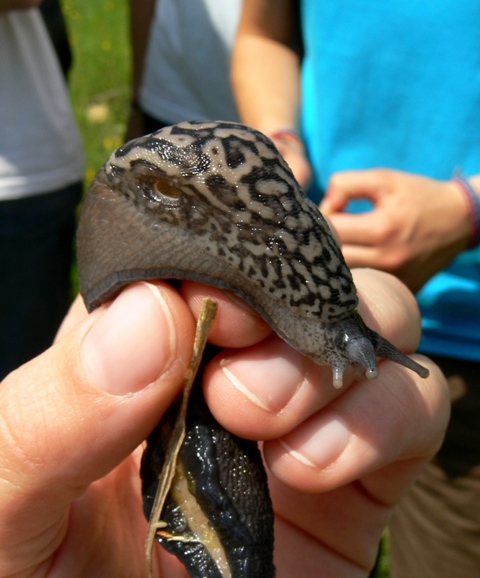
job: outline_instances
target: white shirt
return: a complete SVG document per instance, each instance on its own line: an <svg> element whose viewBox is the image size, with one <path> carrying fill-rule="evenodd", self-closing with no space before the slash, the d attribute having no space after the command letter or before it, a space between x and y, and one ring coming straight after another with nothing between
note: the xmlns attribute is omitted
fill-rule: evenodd
<svg viewBox="0 0 480 578"><path fill-rule="evenodd" d="M67 88L55 53L38 8L20 11L10 11L0 15L0 200L21 198L59 189L82 179L83 175L83 156L80 136L71 110Z"/></svg>
<svg viewBox="0 0 480 578"><path fill-rule="evenodd" d="M155 15L151 26L140 94L141 107L152 116L171 124L186 120L221 120L238 121L239 119L230 83L230 64L231 52L241 11L242 0L157 0Z"/></svg>

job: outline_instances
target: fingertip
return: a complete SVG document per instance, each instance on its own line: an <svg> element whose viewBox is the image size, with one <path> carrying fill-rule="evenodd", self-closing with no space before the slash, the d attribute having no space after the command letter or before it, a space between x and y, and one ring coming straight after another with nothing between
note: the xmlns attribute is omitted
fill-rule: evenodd
<svg viewBox="0 0 480 578"><path fill-rule="evenodd" d="M331 175L328 184L326 198L335 199L339 202L341 201L345 202L349 195L354 193L355 189L356 189L355 184L357 180L357 171L340 171Z"/></svg>
<svg viewBox="0 0 480 578"><path fill-rule="evenodd" d="M451 404L455 399L457 395L464 395L465 391L455 391L439 367L429 357L419 354L415 354L414 359L428 369L429 375L419 383L419 387L423 392L425 400L425 404L428 414L436 428L432 428L431 434L436 440L436 445L432 448L427 446L428 453L427 456L433 455L439 448L443 439L450 417L451 411Z"/></svg>
<svg viewBox="0 0 480 578"><path fill-rule="evenodd" d="M340 171L332 175L329 180L325 196L320 206L322 213L329 215L343 211L351 199L360 196L368 196L368 191L364 190L362 183L362 179L359 175L359 171Z"/></svg>
<svg viewBox="0 0 480 578"><path fill-rule="evenodd" d="M333 199L331 199L328 193L326 195L321 202L319 206L319 209L322 214L326 218L330 216L335 212ZM329 224L331 226L330 221Z"/></svg>
<svg viewBox="0 0 480 578"><path fill-rule="evenodd" d="M264 442L263 451L266 463L274 476L288 486L307 492L327 491L384 469L399 466L408 461L415 472L419 463L424 463L436 453L443 439L448 420L450 403L445 378L432 361L422 356L415 356L416 360L430 369L430 376L426 379L392 362L382 362L378 379L374 382L356 382L329 406L317 412L296 428L279 438Z"/></svg>
<svg viewBox="0 0 480 578"><path fill-rule="evenodd" d="M276 335L252 347L240 350L230 350L219 355L207 366L204 381L205 396L212 413L223 426L237 435L251 439L270 439L282 436L296 427L320 408L325 406L341 393L332 386L332 375L330 367L318 365L294 350Z"/></svg>
<svg viewBox="0 0 480 578"><path fill-rule="evenodd" d="M209 338L209 342L222 347L237 348L250 346L261 341L272 333L272 329L250 305L233 293L211 286L207 286L191 281L184 281L181 286L181 293L191 310L195 318L198 319L203 299L208 296L214 299L220 305Z"/></svg>
<svg viewBox="0 0 480 578"><path fill-rule="evenodd" d="M81 357L83 367L89 383L101 390L117 395L122 395L140 390L168 371L172 364L181 357L186 363L191 348L184 348L193 338L193 321L188 310L183 302L172 288L165 284L137 283L127 287L110 305L100 312L99 317L88 332L83 342Z"/></svg>
<svg viewBox="0 0 480 578"><path fill-rule="evenodd" d="M322 470L318 468L310 460L300 453L294 450L284 441L280 439L268 440L263 443L262 450L264 459L267 466L274 478L284 485L297 491L308 493L315 493L330 489L332 488L324 483L324 478L329 476L324 476Z"/></svg>
<svg viewBox="0 0 480 578"><path fill-rule="evenodd" d="M359 311L366 324L376 331L402 351L407 352L415 352L421 340L421 315L416 299L409 289L396 276L375 269L361 268L352 269L352 273L359 297Z"/></svg>

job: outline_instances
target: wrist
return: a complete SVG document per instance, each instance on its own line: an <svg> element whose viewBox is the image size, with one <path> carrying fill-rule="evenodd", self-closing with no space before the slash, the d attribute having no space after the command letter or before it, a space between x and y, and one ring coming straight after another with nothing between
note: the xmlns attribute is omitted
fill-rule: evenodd
<svg viewBox="0 0 480 578"><path fill-rule="evenodd" d="M469 244L469 248L477 247L480 243L480 198L478 193L469 180L465 179L461 173L457 172L452 180L462 192L467 205L470 228Z"/></svg>
<svg viewBox="0 0 480 578"><path fill-rule="evenodd" d="M285 128L266 132L264 133L271 138L280 153L289 166L301 187L306 190L310 187L312 180L312 169L307 154L306 148L300 136L296 130L291 128Z"/></svg>
<svg viewBox="0 0 480 578"><path fill-rule="evenodd" d="M288 146L291 145L304 148L303 141L298 132L298 131L292 128L283 128L267 133L267 134L275 143L280 142Z"/></svg>

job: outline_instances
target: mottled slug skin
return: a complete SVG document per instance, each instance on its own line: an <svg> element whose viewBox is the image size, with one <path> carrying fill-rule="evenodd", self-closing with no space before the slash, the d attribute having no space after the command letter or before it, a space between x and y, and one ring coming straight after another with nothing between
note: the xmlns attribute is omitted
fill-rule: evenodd
<svg viewBox="0 0 480 578"><path fill-rule="evenodd" d="M78 253L81 292L90 310L111 297L123 286L135 280L159 278L193 279L235 292L252 305L288 343L317 362L333 366L335 384L340 386L344 368L350 363L361 364L372 378L376 375L375 354L388 357L419 371L417 366L382 338L364 326L356 315L357 297L351 274L326 222L315 205L306 197L271 140L260 132L240 124L223 122L185 122L132 141L116 150L98 174L84 202L78 232Z"/></svg>
<svg viewBox="0 0 480 578"><path fill-rule="evenodd" d="M245 294L275 322L274 307L281 305L287 314L328 323L333 319L343 318L356 307L357 300L350 272L330 231L319 211L304 195L288 167L271 141L257 131L229 123L182 123L129 143L114 152L105 166L104 183L117 195L122 195L143 218L138 225L150 238L142 245L155 253L146 262L147 267L171 267L185 274L194 273L231 286ZM154 247L148 245L161 239L162 257L158 258ZM163 234L167 231L175 238L165 247ZM206 252L206 264L201 261Z"/></svg>
<svg viewBox="0 0 480 578"><path fill-rule="evenodd" d="M231 573L221 572L214 549L196 539L195 530L180 501L171 490L162 513L162 520L167 524L157 538L164 548L182 561L193 578L222 578L228 575L234 578L273 578L275 571L273 563L273 512L266 475L256 442L239 438L231 434L218 424L209 411L203 399L200 376L192 394L186 426L186 438L180 452L179 460L183 467L191 498L199 505L224 550L224 566ZM149 519L165 456L165 441L171 432L173 415L167 414L148 440L147 448L143 455L141 472L145 514ZM178 540L167 536L183 536L186 540Z"/></svg>

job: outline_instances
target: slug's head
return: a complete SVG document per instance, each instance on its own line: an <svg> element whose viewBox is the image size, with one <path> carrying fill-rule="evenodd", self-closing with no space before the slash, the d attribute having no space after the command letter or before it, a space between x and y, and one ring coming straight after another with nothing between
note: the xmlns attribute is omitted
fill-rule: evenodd
<svg viewBox="0 0 480 578"><path fill-rule="evenodd" d="M167 127L129 142L114 151L95 179L83 203L77 240L81 292L90 308L98 305L118 291L120 284L143 278L189 278L233 291L255 308L277 332L288 336L288 325L295 325L298 318L314 319L322 323L335 322L357 306L357 296L351 275L335 239L316 205L307 198L288 166L271 140L258 131L237 123L201 121L190 121Z"/></svg>
<svg viewBox="0 0 480 578"><path fill-rule="evenodd" d="M376 364L376 357L383 357L405 366L424 378L428 377L429 371L411 359L379 334L367 327L356 310L352 315L329 328L331 345L330 352L328 359L333 371L333 385L338 388L343 385L343 373L348 364L365 371L365 376L369 379L375 379L378 375Z"/></svg>

